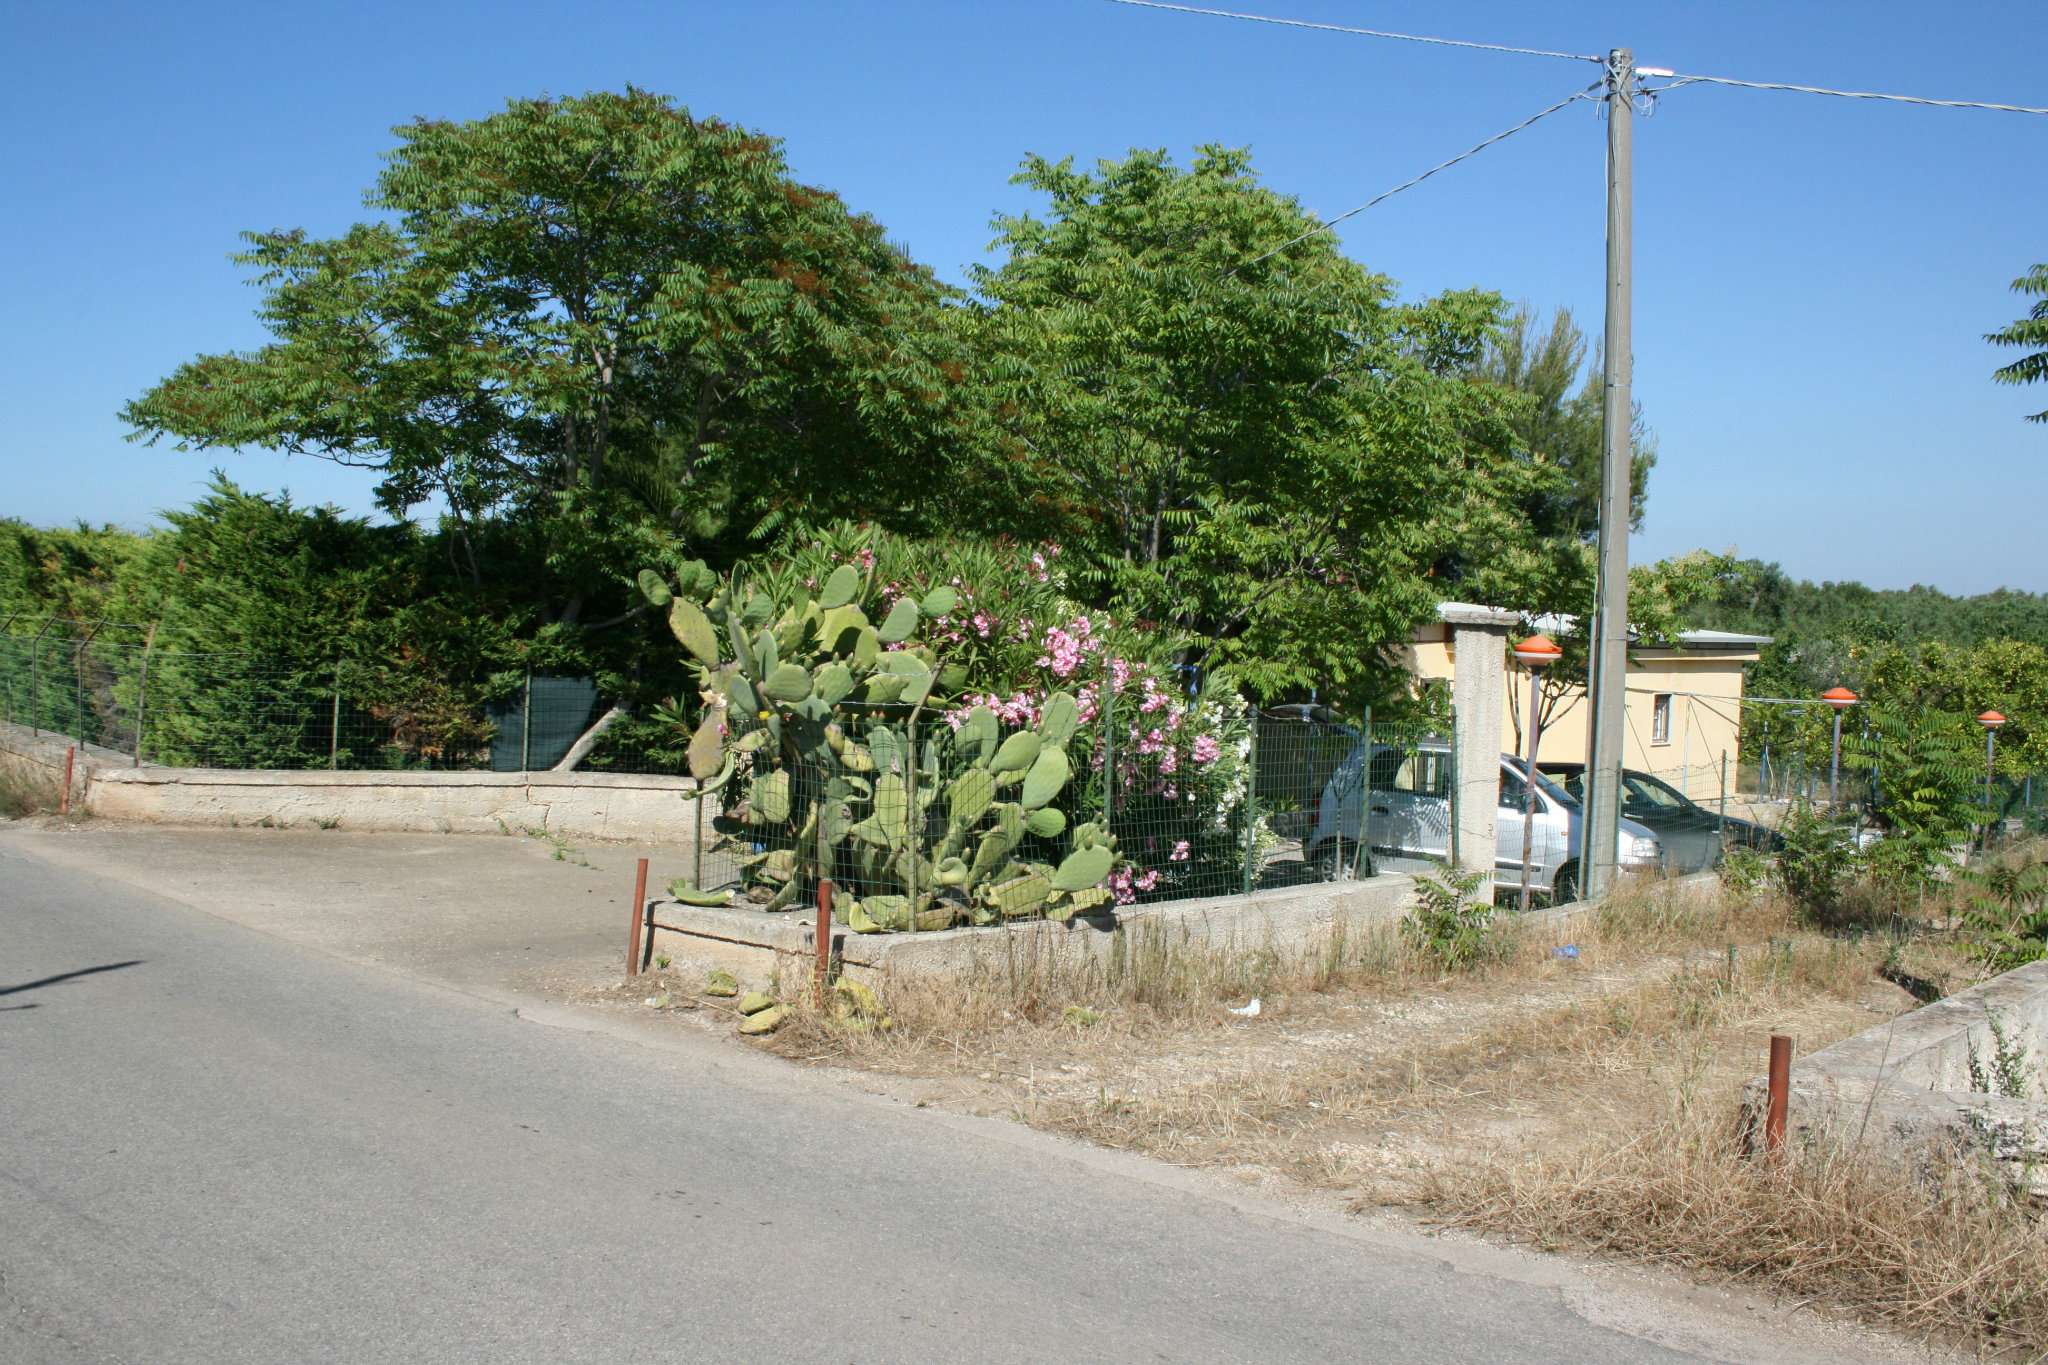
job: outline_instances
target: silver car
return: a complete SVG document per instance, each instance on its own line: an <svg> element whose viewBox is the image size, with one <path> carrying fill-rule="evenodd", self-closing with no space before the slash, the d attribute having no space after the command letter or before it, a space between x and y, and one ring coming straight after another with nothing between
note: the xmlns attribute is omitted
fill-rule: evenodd
<svg viewBox="0 0 2048 1365"><path fill-rule="evenodd" d="M1328 876L1341 875L1356 863L1368 788L1370 814L1364 825L1366 855L1442 860L1449 856L1452 755L1447 741L1429 740L1413 746L1373 745L1369 769L1364 745L1354 748L1323 788L1315 825L1304 846L1307 858ZM1531 826L1530 885L1557 904L1576 899L1580 870L1583 812L1579 802L1539 771ZM1523 857L1525 784L1523 762L1512 755L1501 756L1495 856L1496 880L1520 882ZM1636 821L1623 819L1619 830L1618 861L1624 871L1657 871L1663 863L1663 851L1657 836Z"/></svg>

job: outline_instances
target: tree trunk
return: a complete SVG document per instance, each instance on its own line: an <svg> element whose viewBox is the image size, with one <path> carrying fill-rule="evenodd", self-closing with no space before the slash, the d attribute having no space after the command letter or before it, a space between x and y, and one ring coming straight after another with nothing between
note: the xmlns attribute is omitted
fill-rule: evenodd
<svg viewBox="0 0 2048 1365"><path fill-rule="evenodd" d="M606 730L619 720L629 715L629 709L622 704L615 704L606 712L575 741L563 757L551 770L557 772L573 771L587 755Z"/></svg>

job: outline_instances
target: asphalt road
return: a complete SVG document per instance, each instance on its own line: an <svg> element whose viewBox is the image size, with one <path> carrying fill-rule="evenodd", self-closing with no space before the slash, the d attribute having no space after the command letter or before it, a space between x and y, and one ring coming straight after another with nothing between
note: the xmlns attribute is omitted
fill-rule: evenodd
<svg viewBox="0 0 2048 1365"><path fill-rule="evenodd" d="M20 842L0 840L0 1361L46 1363L746 1361L1647 1361L1701 1358L1661 1348L1654 1320L1618 1331L1541 1279L1483 1273L1206 1192L1191 1177L989 1122L916 1111L703 1039L669 1046L523 1016L500 1000L340 958L24 852Z"/></svg>

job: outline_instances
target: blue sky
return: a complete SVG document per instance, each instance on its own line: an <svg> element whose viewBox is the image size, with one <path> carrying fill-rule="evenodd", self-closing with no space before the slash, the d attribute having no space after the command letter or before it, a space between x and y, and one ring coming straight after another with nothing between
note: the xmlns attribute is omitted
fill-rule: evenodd
<svg viewBox="0 0 2048 1365"><path fill-rule="evenodd" d="M639 84L782 137L799 176L837 190L950 279L984 254L990 214L1029 204L1006 180L1025 151L1092 159L1138 146L1249 145L1267 182L1330 214L1360 202L1595 79L1595 68L1136 10L1095 0L886 3L613 4L51 5L15 3L5 159L11 204L0 225L15 320L1 341L0 515L140 525L195 496L216 460L243 484L368 510L364 474L261 452L208 457L124 444L118 405L197 352L259 345L254 293L226 258L242 229L294 226L331 234L357 218L393 125L416 116L481 117L510 97ZM1636 392L1662 447L1637 556L1730 546L1814 578L2048 590L2040 526L2048 429L2022 422L2048 395L1989 382L2003 356L1980 338L2023 311L2009 281L2048 252L2048 118L1694 87L1668 95L1637 130ZM1643 64L1717 75L2048 105L2048 7L2037 4L1451 4L1268 0L1224 7L1590 53L1628 43ZM1597 335L1602 294L1602 123L1583 103L1343 225L1346 250L1415 293L1479 284L1546 310L1563 304Z"/></svg>

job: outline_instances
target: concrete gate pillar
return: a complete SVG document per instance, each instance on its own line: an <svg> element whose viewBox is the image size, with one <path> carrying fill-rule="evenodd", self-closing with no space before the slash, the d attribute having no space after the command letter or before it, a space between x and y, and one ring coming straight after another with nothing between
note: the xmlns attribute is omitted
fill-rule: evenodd
<svg viewBox="0 0 2048 1365"><path fill-rule="evenodd" d="M1496 857L1496 825L1506 681L1505 659L1511 634L1520 624L1520 615L1503 609L1460 603L1441 603L1438 608L1439 619L1451 628L1455 730L1453 773L1456 795L1456 845L1460 870L1484 873L1489 883L1475 895L1482 904L1489 898Z"/></svg>

